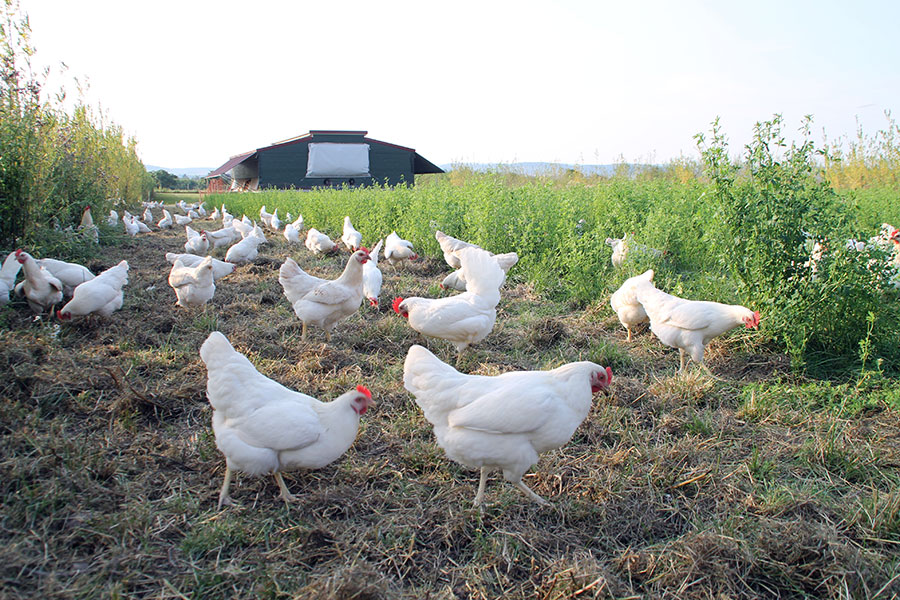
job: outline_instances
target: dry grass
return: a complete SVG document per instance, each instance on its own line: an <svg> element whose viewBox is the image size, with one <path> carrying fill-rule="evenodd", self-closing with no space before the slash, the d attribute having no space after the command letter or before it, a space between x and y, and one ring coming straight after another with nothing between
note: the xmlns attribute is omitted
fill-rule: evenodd
<svg viewBox="0 0 900 600"><path fill-rule="evenodd" d="M2 526L2 596L12 598L331 598L335 599L452 598L896 598L900 592L900 424L896 411L882 404L855 418L795 407L762 410L745 399L747 386L792 381L784 356L741 353L739 345L721 341L709 349L710 373L675 374L679 357L643 331L630 345L604 300L576 314L535 294L525 285L506 284L495 331L468 356L467 370L487 374L552 366L585 358L613 365L613 395L600 399L569 445L545 456L526 482L553 505L541 509L496 477L490 481L483 514L471 507L478 475L447 461L400 379L408 345L424 341L388 309L394 295L433 295L444 267L435 258L395 271L386 264L381 310L366 308L338 326L331 346L317 330L307 344L299 342L299 325L277 283L277 268L288 253L313 274L335 277L346 256L317 259L273 236L258 260L222 280L207 311L175 308L163 254L183 244L181 231L143 236L106 249L91 268L96 271L127 257L132 268L124 307L114 317L64 324L34 321L21 302L0 313L0 394ZM303 501L286 510L271 479L238 476L231 492L241 506L215 511L224 462L214 445L199 347L210 331L219 329L266 374L290 387L328 399L361 382L370 387L379 405L365 417L357 442L343 459L318 472L288 475L289 486ZM444 360L456 360L449 344L425 341Z"/></svg>

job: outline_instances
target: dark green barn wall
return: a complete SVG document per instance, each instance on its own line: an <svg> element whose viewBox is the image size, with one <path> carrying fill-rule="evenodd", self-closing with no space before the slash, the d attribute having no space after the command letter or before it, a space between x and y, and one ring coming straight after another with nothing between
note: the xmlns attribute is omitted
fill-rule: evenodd
<svg viewBox="0 0 900 600"><path fill-rule="evenodd" d="M360 136L317 134L308 138L259 150L259 167L260 187L294 188L305 188L324 185L324 178L306 178L309 143L333 142L342 143L369 143L370 178L355 178L354 185L386 184L391 185L410 184L414 182L414 153L388 145L375 143ZM330 185L349 184L349 178L331 178Z"/></svg>

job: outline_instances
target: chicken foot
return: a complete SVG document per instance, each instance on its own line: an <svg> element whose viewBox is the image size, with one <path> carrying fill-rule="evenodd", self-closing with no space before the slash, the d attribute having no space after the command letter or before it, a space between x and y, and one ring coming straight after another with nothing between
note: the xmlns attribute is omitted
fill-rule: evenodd
<svg viewBox="0 0 900 600"><path fill-rule="evenodd" d="M285 502L287 505L291 502L295 502L299 499L297 497L291 494L286 485L280 472L275 471L274 476L279 486L280 490L280 496Z"/></svg>
<svg viewBox="0 0 900 600"><path fill-rule="evenodd" d="M481 507L489 471L489 468L483 466L481 469L479 484L474 503L474 507ZM513 484L533 501L542 506L550 505L547 501L534 492L520 480Z"/></svg>
<svg viewBox="0 0 900 600"><path fill-rule="evenodd" d="M519 489L525 493L531 500L543 506L549 505L549 503L530 489L526 484L520 480L514 485Z"/></svg>

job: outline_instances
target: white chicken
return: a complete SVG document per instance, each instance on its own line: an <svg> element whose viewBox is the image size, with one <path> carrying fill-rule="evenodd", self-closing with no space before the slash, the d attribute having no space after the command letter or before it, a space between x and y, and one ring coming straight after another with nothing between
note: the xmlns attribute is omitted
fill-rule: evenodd
<svg viewBox="0 0 900 600"><path fill-rule="evenodd" d="M230 245L236 241L242 238L239 232L232 226L213 231L203 230L212 248L217 248Z"/></svg>
<svg viewBox="0 0 900 600"><path fill-rule="evenodd" d="M173 226L174 221L171 215L167 209L163 209L163 218L156 225L161 229L167 229Z"/></svg>
<svg viewBox="0 0 900 600"><path fill-rule="evenodd" d="M174 289L177 298L176 305L186 308L193 306L202 306L212 299L215 292L214 272L212 262L212 257L208 256L195 266L186 266L180 259L176 259L168 277L168 283Z"/></svg>
<svg viewBox="0 0 900 600"><path fill-rule="evenodd" d="M417 260L419 255L415 253L412 243L399 237L393 230L385 239L384 254L385 259L395 268L400 263L405 260Z"/></svg>
<svg viewBox="0 0 900 600"><path fill-rule="evenodd" d="M263 230L258 225L254 224L254 225L247 237L251 237L251 236L259 238L261 244L269 243L264 234Z"/></svg>
<svg viewBox="0 0 900 600"><path fill-rule="evenodd" d="M300 231L293 223L289 222L285 226L283 233L283 235L288 242L288 243L299 244L300 242Z"/></svg>
<svg viewBox="0 0 900 600"><path fill-rule="evenodd" d="M83 210L81 221L78 229L84 234L90 237L95 243L99 243L99 230L95 225L92 218L91 209L90 205L87 205Z"/></svg>
<svg viewBox="0 0 900 600"><path fill-rule="evenodd" d="M208 216L208 219L214 221L219 219L220 217L220 212L218 207L214 207L214 209L212 213Z"/></svg>
<svg viewBox="0 0 900 600"><path fill-rule="evenodd" d="M235 229L240 235L243 238L247 237L252 231L255 225L251 222L246 222L242 219L234 219L229 226Z"/></svg>
<svg viewBox="0 0 900 600"><path fill-rule="evenodd" d="M24 270L25 280L22 286L17 286L16 290L20 295L25 297L30 307L35 314L41 314L62 300L63 294L63 284L48 271L40 267L31 255L18 248L14 254Z"/></svg>
<svg viewBox="0 0 900 600"><path fill-rule="evenodd" d="M648 321L648 316L635 294L636 287L643 284L653 284L654 270L649 270L642 274L629 278L622 284L618 290L611 295L610 300L611 307L616 313L620 321L627 331L627 343L632 341L632 327Z"/></svg>
<svg viewBox="0 0 900 600"><path fill-rule="evenodd" d="M57 312L57 317L61 320L68 320L75 316L85 316L91 314L98 314L104 316L108 316L123 306L123 287L128 281L127 275L129 268L127 261L122 260L117 265L107 269L92 279L77 286L71 300Z"/></svg>
<svg viewBox="0 0 900 600"><path fill-rule="evenodd" d="M260 219L266 226L270 226L270 221L272 214L267 212L265 204L260 209L259 213Z"/></svg>
<svg viewBox="0 0 900 600"><path fill-rule="evenodd" d="M353 253L348 260L343 273L336 279L318 285L293 303L294 312L303 323L301 337L302 342L306 340L308 325L314 325L325 330L326 341L330 341L332 330L338 321L352 314L358 310L363 297L363 284L362 280L363 264L371 258L364 248Z"/></svg>
<svg viewBox="0 0 900 600"><path fill-rule="evenodd" d="M467 291L458 295L435 299L415 297L394 299L393 310L408 320L411 327L424 335L449 341L455 346L460 358L465 348L484 339L492 330L496 317L496 307L500 299L499 289L504 279L504 274L497 262L488 252L478 248L463 248L459 253L463 270L466 275Z"/></svg>
<svg viewBox="0 0 900 600"><path fill-rule="evenodd" d="M686 300L663 292L650 284L641 284L634 288L635 297L641 304L649 317L651 330L662 343L679 350L680 358L680 372L685 369L687 354L696 362L702 364L706 345L714 338L742 324L747 328L758 328L760 320L760 313L738 305L728 305L715 302Z"/></svg>
<svg viewBox="0 0 900 600"><path fill-rule="evenodd" d="M361 385L330 402L324 403L310 396L288 389L258 372L246 357L235 350L224 335L213 331L200 348L200 355L208 370L207 396L213 408L212 424L217 446L226 458L225 476L219 497L218 508L232 503L229 493L233 471L238 471L253 475L272 474L279 486L281 497L286 503L297 500L286 487L281 472L322 468L340 458L355 441L361 416L374 404L370 391Z"/></svg>
<svg viewBox="0 0 900 600"><path fill-rule="evenodd" d="M437 230L435 233L435 237L441 247L446 263L454 269L459 269L461 265L459 258L456 252L465 248L474 247L478 247L477 245L462 241Z"/></svg>
<svg viewBox="0 0 900 600"><path fill-rule="evenodd" d="M261 243L260 237L252 236L248 236L230 247L226 252L225 261L231 263L238 264L252 261L258 256L258 247Z"/></svg>
<svg viewBox="0 0 900 600"><path fill-rule="evenodd" d="M90 205L86 205L83 210L81 219L79 227L81 229L89 229L95 226L92 218L91 209Z"/></svg>
<svg viewBox="0 0 900 600"><path fill-rule="evenodd" d="M298 300L308 293L314 288L330 281L326 279L320 278L309 274L301 268L295 260L288 257L279 269L279 282L284 290L284 294L292 306Z"/></svg>
<svg viewBox="0 0 900 600"><path fill-rule="evenodd" d="M193 254L185 253L166 253L165 257L170 264L174 264L179 259L185 266L194 267L202 262L204 258ZM212 262L214 278L217 280L233 272L235 268L235 264L223 261L213 258Z"/></svg>
<svg viewBox="0 0 900 600"><path fill-rule="evenodd" d="M16 278L22 266L18 260L15 252L11 252L6 258L3 263L2 268L0 268L0 306L6 305L9 301L9 295L15 285Z"/></svg>
<svg viewBox="0 0 900 600"><path fill-rule="evenodd" d="M127 216L123 216L122 219L127 234L133 237L139 233L140 229L134 216L129 215Z"/></svg>
<svg viewBox="0 0 900 600"><path fill-rule="evenodd" d="M116 227L118 223L118 218L119 220L118 214L115 210L111 209L109 215L107 219L107 225L110 227Z"/></svg>
<svg viewBox="0 0 900 600"><path fill-rule="evenodd" d="M343 231L341 240L352 253L362 246L362 234L353 227L349 216L344 216Z"/></svg>
<svg viewBox="0 0 900 600"><path fill-rule="evenodd" d="M284 222L278 217L278 209L276 208L272 214L268 222L268 227L274 231L280 231Z"/></svg>
<svg viewBox="0 0 900 600"><path fill-rule="evenodd" d="M334 252L337 248L336 244L327 236L314 228L309 228L307 235L305 245L313 254L317 254Z"/></svg>
<svg viewBox="0 0 900 600"><path fill-rule="evenodd" d="M622 239L614 238L606 238L605 243L612 247L612 251L611 262L615 268L620 268L624 263L628 251L627 234Z"/></svg>
<svg viewBox="0 0 900 600"><path fill-rule="evenodd" d="M465 275L462 269L458 269L445 277L439 286L443 289L450 289L463 292L467 290ZM513 252L496 255L492 255L504 273L504 282L510 268L518 262L518 255ZM472 247L478 247L473 245Z"/></svg>
<svg viewBox="0 0 900 600"><path fill-rule="evenodd" d="M883 222L880 227L879 234L869 239L867 245L874 248L879 248L886 251L890 250L891 246L891 238L893 234L897 229L887 222Z"/></svg>
<svg viewBox="0 0 900 600"><path fill-rule="evenodd" d="M404 364L403 383L434 428L437 443L451 459L468 467L480 469L480 481L474 504L481 505L489 471L501 469L505 479L522 491L530 499L542 505L548 503L524 484L522 477L539 459L540 454L560 447L568 442L591 408L593 394L609 387L612 377L612 369L587 361L570 363L549 371L510 372L497 376L465 375L444 363L422 346L414 345L409 350Z"/></svg>
<svg viewBox="0 0 900 600"><path fill-rule="evenodd" d="M184 246L186 252L200 256L202 256L206 254L209 248L209 242L205 232L201 233L186 224L185 229L187 240Z"/></svg>
<svg viewBox="0 0 900 600"><path fill-rule="evenodd" d="M441 247L444 258L448 265L457 270L445 277L441 284L441 289L453 289L459 291L466 291L465 277L460 268L461 264L458 252L466 248L481 248L474 244L457 239L438 230L435 233L435 237ZM505 274L518 262L518 255L513 252L498 255L490 254L495 257Z"/></svg>
<svg viewBox="0 0 900 600"><path fill-rule="evenodd" d="M900 267L900 230L894 229L891 234L889 240L892 246L893 255L892 260L892 264L897 267Z"/></svg>
<svg viewBox="0 0 900 600"><path fill-rule="evenodd" d="M445 276L440 285L441 290L442 289L461 291L466 291L466 284L461 269L458 269Z"/></svg>
<svg viewBox="0 0 900 600"><path fill-rule="evenodd" d="M63 284L63 293L67 296L71 296L75 288L82 283L91 280L95 277L93 273L84 266L77 264L49 258L36 259L36 263L41 267L47 270Z"/></svg>
<svg viewBox="0 0 900 600"><path fill-rule="evenodd" d="M370 253L371 260L365 263L363 267L363 289L364 297L369 300L370 305L377 308L383 280L383 275L377 265L378 259L378 254L383 244L383 240L379 240Z"/></svg>
<svg viewBox="0 0 900 600"><path fill-rule="evenodd" d="M152 223L153 221L153 217L151 209L148 206L144 211L142 215L141 220L146 223Z"/></svg>
<svg viewBox="0 0 900 600"><path fill-rule="evenodd" d="M621 239L606 238L606 244L611 246L613 249L611 260L614 267L618 268L622 266L627 258L632 255L637 256L645 256L655 258L659 258L663 256L663 252L659 250L646 245L638 243L629 238L629 234L626 233Z"/></svg>
<svg viewBox="0 0 900 600"><path fill-rule="evenodd" d="M190 224L194 219L189 215L182 216L175 214L174 217L175 224L182 226Z"/></svg>

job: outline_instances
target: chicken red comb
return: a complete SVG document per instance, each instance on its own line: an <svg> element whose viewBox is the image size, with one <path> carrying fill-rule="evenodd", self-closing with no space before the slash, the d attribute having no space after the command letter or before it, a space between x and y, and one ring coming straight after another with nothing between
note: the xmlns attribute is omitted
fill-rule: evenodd
<svg viewBox="0 0 900 600"><path fill-rule="evenodd" d="M367 253L368 254L370 254L370 250L364 246L358 248L359 251L363 251Z"/></svg>
<svg viewBox="0 0 900 600"><path fill-rule="evenodd" d="M393 301L392 306L393 310L399 314L400 312L399 307L401 303L405 300L401 297L396 297Z"/></svg>
<svg viewBox="0 0 900 600"><path fill-rule="evenodd" d="M23 252L24 251L20 248L19 248L15 250L15 255L16 257L20 256Z"/></svg>
<svg viewBox="0 0 900 600"><path fill-rule="evenodd" d="M607 379L607 384L610 384L612 379L613 374L611 369L610 367L606 367Z"/></svg>
<svg viewBox="0 0 900 600"><path fill-rule="evenodd" d="M367 399L371 400L372 395L369 389L362 385L358 385L356 389L359 393L361 393L367 397Z"/></svg>

